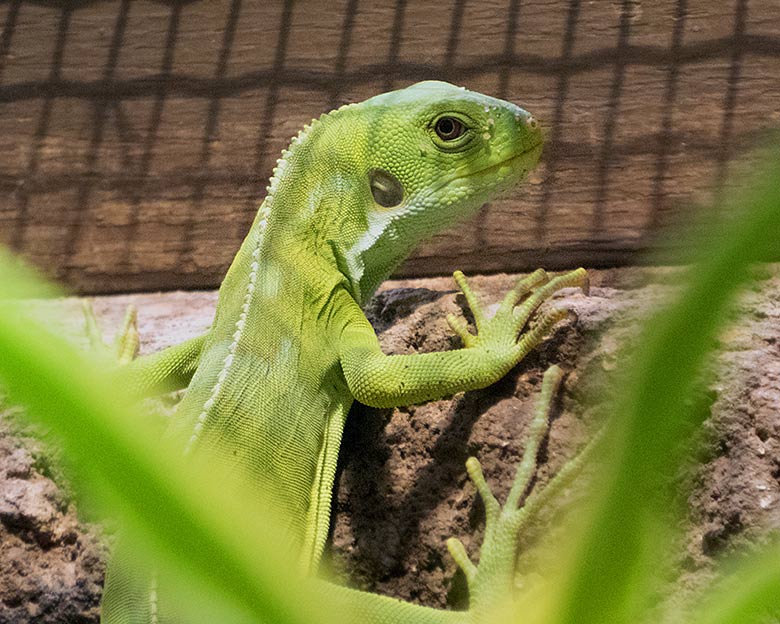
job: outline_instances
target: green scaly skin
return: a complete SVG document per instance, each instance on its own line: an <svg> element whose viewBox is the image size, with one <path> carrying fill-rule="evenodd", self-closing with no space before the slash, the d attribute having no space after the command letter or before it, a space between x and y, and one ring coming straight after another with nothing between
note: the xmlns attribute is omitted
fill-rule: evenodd
<svg viewBox="0 0 780 624"><path fill-rule="evenodd" d="M541 270L517 284L491 319L486 317L460 271L454 275L475 317L477 334L470 333L462 319L447 319L465 347L444 353L385 356L361 306L422 239L473 213L488 200L518 184L537 163L542 147L542 135L531 115L513 104L440 82L424 82L325 114L297 135L278 162L265 199L221 287L213 328L205 335L131 363L125 371L140 393L190 383L169 434L180 438L185 454L209 453L291 518L290 539L305 572L316 573L328 532L332 488L343 427L353 399L380 408L416 403L491 385L514 367L567 312L554 310L529 321L541 303L560 288L587 283L582 269L551 279ZM357 615L355 621L371 624L478 621L511 586L519 520L517 504L534 467L535 451L527 458L504 514L487 490L475 459L468 469L487 505L488 523L479 569L470 564L456 540L448 546L469 580L471 609L465 613L439 611L349 589L327 590ZM127 573L119 553L109 568L103 604L103 623L136 622L162 624L173 620L152 576L142 580Z"/></svg>

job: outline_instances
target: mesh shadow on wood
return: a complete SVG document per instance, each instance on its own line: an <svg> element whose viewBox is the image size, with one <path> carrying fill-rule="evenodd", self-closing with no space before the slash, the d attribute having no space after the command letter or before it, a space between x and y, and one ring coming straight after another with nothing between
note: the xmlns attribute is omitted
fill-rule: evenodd
<svg viewBox="0 0 780 624"><path fill-rule="evenodd" d="M457 257L472 271L519 270L543 263L556 268L578 260L595 266L633 261L693 196L714 186L719 194L733 158L744 154L771 128L780 125L780 91L773 82L780 53L780 10L769 0L711 8L711 16L692 12L688 0L669 0L649 8L630 0L593 7L574 0L555 4L498 0L479 4L458 0L431 7L399 0L391 4L346 0L326 10L310 3L233 0L229 3L96 1L92 2L34 2L13 0L0 9L0 124L9 146L0 152L0 239L78 290L87 292L217 286L253 215L274 161L284 143L308 118L335 106L422 79L440 78L523 102L550 122L543 173L516 201L497 202L479 215L466 235L441 236L404 267L405 275L450 272Z"/></svg>

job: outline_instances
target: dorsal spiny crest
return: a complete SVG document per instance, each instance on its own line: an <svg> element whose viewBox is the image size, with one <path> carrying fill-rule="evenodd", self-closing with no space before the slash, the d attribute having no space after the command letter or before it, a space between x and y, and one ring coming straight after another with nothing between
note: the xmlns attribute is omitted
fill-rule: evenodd
<svg viewBox="0 0 780 624"><path fill-rule="evenodd" d="M311 124L306 124L290 141L289 147L282 150L280 157L276 161L276 165L272 171L272 176L267 187L266 202L269 208L273 205L273 197L286 168L289 157L294 149L304 142L309 132L315 124L317 120L312 120Z"/></svg>
<svg viewBox="0 0 780 624"><path fill-rule="evenodd" d="M289 147L283 150L280 157L276 162L276 167L273 168L271 180L266 188L267 192L266 201L269 207L273 204L273 196L284 173L289 157L293 150L297 149L301 144L305 143L307 137L314 128L321 123L324 118L329 117L344 110L355 106L355 103L346 103L333 111L321 114L318 118L314 118L299 131L290 141Z"/></svg>

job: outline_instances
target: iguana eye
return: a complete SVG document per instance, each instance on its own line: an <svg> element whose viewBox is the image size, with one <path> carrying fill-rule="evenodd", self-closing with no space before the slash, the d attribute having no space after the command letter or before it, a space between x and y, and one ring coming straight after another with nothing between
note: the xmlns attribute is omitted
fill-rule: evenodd
<svg viewBox="0 0 780 624"><path fill-rule="evenodd" d="M459 120L452 117L443 117L438 119L435 125L435 130L438 136L444 141L452 141L462 136L465 130L464 125Z"/></svg>

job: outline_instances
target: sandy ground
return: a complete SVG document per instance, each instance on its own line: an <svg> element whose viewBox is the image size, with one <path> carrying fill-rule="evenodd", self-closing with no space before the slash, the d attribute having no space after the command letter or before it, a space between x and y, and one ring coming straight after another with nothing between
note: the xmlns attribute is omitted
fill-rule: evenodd
<svg viewBox="0 0 780 624"><path fill-rule="evenodd" d="M465 475L464 460L476 454L499 498L505 495L524 445L524 436L544 369L559 363L568 372L540 460L538 483L543 484L588 439L594 423L604 417L596 401L609 393L609 375L620 366L619 349L637 336L643 318L673 294L676 269L631 268L592 272L592 289L588 298L573 290L562 291L553 304L570 308L577 313L505 378L490 388L423 405L380 411L356 405L350 415L342 449L329 566L356 586L433 606L462 605L464 585L443 545L446 537L459 536L471 554L478 553L483 523L482 509ZM675 583L681 594L708 581L714 559L780 528L780 265L762 270L762 279L741 298L733 323L721 336L702 408L710 411L700 457L685 481L692 483L684 539L674 556L678 571ZM75 503L64 490L57 464L28 431L19 427L17 410L8 408L0 434L0 622L96 622L107 548L100 527L79 522ZM443 319L447 312L462 313L463 301L448 278L388 282L368 308L386 353L408 353L444 350L459 346ZM213 291L106 297L95 299L95 308L109 335L119 323L127 302L139 307L143 352L153 351L203 331L210 323L216 296ZM78 301L67 300L35 309L45 317L58 310L57 327L83 343ZM499 275L471 279L486 303L497 302L516 277ZM534 534L530 534L528 555L521 558L521 569L534 570ZM534 531L545 533L545 523Z"/></svg>

